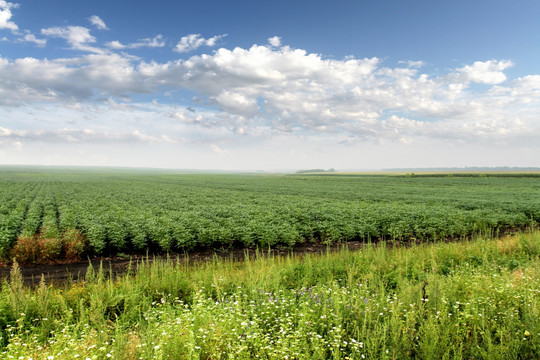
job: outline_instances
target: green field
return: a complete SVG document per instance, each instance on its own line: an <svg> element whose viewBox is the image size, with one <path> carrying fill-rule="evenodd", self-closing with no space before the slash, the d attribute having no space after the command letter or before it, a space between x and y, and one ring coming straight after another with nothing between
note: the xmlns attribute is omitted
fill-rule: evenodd
<svg viewBox="0 0 540 360"><path fill-rule="evenodd" d="M4 167L0 173L0 253L7 264L15 257L22 263L49 262L61 258L74 259L89 255L132 253L182 252L210 248L214 249L288 247L312 242L375 241L381 239L409 242L464 238L481 233L497 234L501 231L525 228L540 222L540 176L536 174L461 174L386 175L329 174L255 175L187 174L153 171L61 169Z"/></svg>

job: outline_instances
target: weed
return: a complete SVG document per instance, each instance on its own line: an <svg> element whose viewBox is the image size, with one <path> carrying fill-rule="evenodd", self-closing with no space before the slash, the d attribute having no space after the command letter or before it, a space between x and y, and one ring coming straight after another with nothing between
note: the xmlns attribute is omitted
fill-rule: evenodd
<svg viewBox="0 0 540 360"><path fill-rule="evenodd" d="M371 244L354 253L345 248L338 252L319 255L279 256L259 252L243 261L215 258L210 262L193 264L177 259L145 259L132 271L114 278L102 268L90 268L84 281L67 284L63 287L50 287L42 281L36 289L24 288L17 261L13 265L10 283L4 282L0 296L0 354L5 358L49 357L54 359L97 358L149 359L154 358L216 359L223 358L248 359L327 359L460 358L533 359L539 356L540 312L538 301L540 282L538 272L540 260L535 250L540 244L540 232L507 237L508 242L478 239L456 243L419 244L406 248ZM519 267L511 269L505 265L519 262Z"/></svg>

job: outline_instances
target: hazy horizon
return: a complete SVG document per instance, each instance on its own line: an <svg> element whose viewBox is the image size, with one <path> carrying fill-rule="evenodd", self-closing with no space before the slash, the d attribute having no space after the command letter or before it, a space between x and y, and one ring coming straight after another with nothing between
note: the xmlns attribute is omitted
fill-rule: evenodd
<svg viewBox="0 0 540 360"><path fill-rule="evenodd" d="M463 172L465 173L470 172L474 173L483 172L520 172L524 173L529 172L533 173L540 172L540 167L511 167L507 166L499 167L483 167L479 166L469 167L442 167L420 168L397 168L359 169L350 168L348 169L340 169L330 168L326 169L318 168L284 168L262 169L230 169L208 168L170 168L148 167L110 166L61 165L21 164L0 164L0 171L7 169L56 170L83 170L138 171L160 172L197 173L224 173L222 174L251 173L269 174L276 173L315 173L319 172L334 173L394 173L414 172L423 173L444 173L453 172L458 173Z"/></svg>

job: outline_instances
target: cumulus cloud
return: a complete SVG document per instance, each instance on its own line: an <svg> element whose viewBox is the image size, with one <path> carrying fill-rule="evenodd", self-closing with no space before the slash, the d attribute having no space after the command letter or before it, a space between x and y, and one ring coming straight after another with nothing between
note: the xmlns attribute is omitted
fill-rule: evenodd
<svg viewBox="0 0 540 360"><path fill-rule="evenodd" d="M471 65L467 65L459 69L457 69L459 74L463 76L466 81L488 84L492 85L501 83L506 80L506 76L503 71L513 65L512 61L507 60L495 61L497 60L484 61L486 62L478 61Z"/></svg>
<svg viewBox="0 0 540 360"><path fill-rule="evenodd" d="M145 47L152 48L160 47L164 47L166 43L163 38L163 35L159 34L153 38L146 38L140 39L136 42L128 44L123 44L118 41L112 41L107 43L106 46L114 50L133 49Z"/></svg>
<svg viewBox="0 0 540 360"><path fill-rule="evenodd" d="M326 59L320 55L285 46L277 48L269 42L266 46L254 45L250 48L218 49L211 55L206 54L164 63L148 62L122 54L106 53L52 60L27 58L12 60L0 58L0 104L7 105L42 103L73 104L83 102L99 102L112 97L127 98L136 94L148 94L154 97L168 91L187 90L194 92L199 100L196 113L188 110L192 103L184 101L179 106L185 110L170 109L160 102L160 111L176 125L205 131L209 129L233 136L271 133L344 137L348 139L391 139L403 143L413 143L416 138L443 138L450 141L505 140L540 135L537 116L540 111L540 74L508 80L504 71L513 64L507 60L479 61L450 71L446 74L431 76L420 71L418 62L406 62L397 67L387 67L379 58L364 58ZM91 35L84 31L75 32L65 28L51 28L44 33L66 38L75 47L91 43ZM484 89L474 89L469 86L473 81L489 85ZM106 100L107 105L118 109L119 104Z"/></svg>
<svg viewBox="0 0 540 360"><path fill-rule="evenodd" d="M95 37L90 34L90 30L88 28L79 26L68 26L64 27L53 27L41 29L41 34L47 36L52 37L56 37L64 39L70 44L73 49L97 53L103 53L103 50L89 45L89 44L97 42L96 41Z"/></svg>
<svg viewBox="0 0 540 360"><path fill-rule="evenodd" d="M174 50L181 53L192 51L202 46L211 47L215 46L219 40L228 35L226 34L218 35L207 39L203 38L200 34L188 34L190 35L183 36L177 44Z"/></svg>
<svg viewBox="0 0 540 360"><path fill-rule="evenodd" d="M96 15L92 15L89 19L90 23L100 30L107 30L108 28L105 23L101 18Z"/></svg>
<svg viewBox="0 0 540 360"><path fill-rule="evenodd" d="M247 96L241 93L236 93L225 90L218 95L214 98L216 102L224 111L237 114L241 114L247 116L252 116L256 114L257 108L256 99Z"/></svg>
<svg viewBox="0 0 540 360"><path fill-rule="evenodd" d="M19 31L19 27L14 22L10 21L12 15L11 8L17 8L20 4L11 3L4 0L0 0L0 29L9 29L14 35L18 36L17 41L24 42L31 42L40 47L44 47L46 43L46 39L39 39L33 34L29 30ZM3 41L9 41L9 39L3 36L0 40Z"/></svg>
<svg viewBox="0 0 540 360"><path fill-rule="evenodd" d="M270 38L269 37L268 42L269 44L274 47L279 47L281 44L281 38L277 36L275 36Z"/></svg>
<svg viewBox="0 0 540 360"><path fill-rule="evenodd" d="M201 115L195 115L191 112L185 113L187 112L181 111L170 111L169 116L183 123L190 124L201 124L204 119L205 118Z"/></svg>
<svg viewBox="0 0 540 360"><path fill-rule="evenodd" d="M11 10L12 8L16 8L20 5L13 3L7 2L4 0L0 0L0 29L6 29L10 30L15 31L19 28L18 27L14 22L10 21L12 14Z"/></svg>
<svg viewBox="0 0 540 360"><path fill-rule="evenodd" d="M150 90L133 66L130 59L116 54L91 54L83 57L53 60L30 58L22 58L11 61L0 58L0 104L9 105L37 102L75 102L89 100L95 95L99 95L124 97L129 93L146 93Z"/></svg>

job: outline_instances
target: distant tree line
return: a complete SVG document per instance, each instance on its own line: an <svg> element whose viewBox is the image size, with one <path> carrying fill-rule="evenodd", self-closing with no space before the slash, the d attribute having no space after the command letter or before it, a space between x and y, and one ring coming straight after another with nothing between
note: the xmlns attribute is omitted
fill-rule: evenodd
<svg viewBox="0 0 540 360"><path fill-rule="evenodd" d="M313 169L299 170L295 172L299 174L308 173L320 173L333 172L337 171L333 168L331 168L327 170L323 169Z"/></svg>

